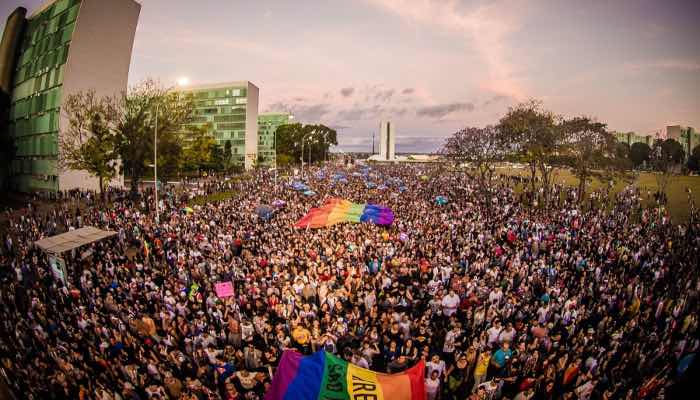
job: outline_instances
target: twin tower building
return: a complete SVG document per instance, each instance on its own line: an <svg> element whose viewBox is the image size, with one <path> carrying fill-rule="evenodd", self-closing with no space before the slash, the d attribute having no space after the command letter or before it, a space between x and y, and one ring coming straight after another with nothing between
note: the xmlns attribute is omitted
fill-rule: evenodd
<svg viewBox="0 0 700 400"><path fill-rule="evenodd" d="M58 169L58 156L61 131L67 128L67 117L60 112L69 94L94 90L97 96L115 96L127 90L133 43L141 7L135 0L49 0L30 14L21 6L8 17L0 45L0 150L2 159L11 159L10 163L0 163L0 190L9 189L27 192L68 190L76 188L96 190L98 186L97 179L83 171ZM277 126L291 122L292 116L287 113L258 114L258 87L247 81L180 88L176 90L193 93L195 102L193 116L183 130L206 124L212 128L211 132L219 146L230 140L233 160L247 169L255 165L275 165L274 133ZM122 185L124 180L121 176L111 184ZM15 151L7 151L13 145Z"/></svg>

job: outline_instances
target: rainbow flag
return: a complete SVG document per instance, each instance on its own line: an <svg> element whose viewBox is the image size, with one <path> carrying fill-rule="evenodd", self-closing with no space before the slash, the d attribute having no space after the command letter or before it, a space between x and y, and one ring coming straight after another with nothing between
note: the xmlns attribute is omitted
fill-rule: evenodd
<svg viewBox="0 0 700 400"><path fill-rule="evenodd" d="M404 372L395 374L384 374L371 371L351 364L325 351L319 351L309 356L302 356L299 352L285 350L266 396L264 400L425 400L424 362L422 361Z"/></svg>
<svg viewBox="0 0 700 400"><path fill-rule="evenodd" d="M307 214L294 224L295 227L306 228L316 228L327 227L338 223L347 222L359 223L360 222L370 222L379 225L390 225L394 219L394 215L390 208L382 206L370 204L361 204L355 203L339 198L328 198L322 207L316 208L312 208Z"/></svg>

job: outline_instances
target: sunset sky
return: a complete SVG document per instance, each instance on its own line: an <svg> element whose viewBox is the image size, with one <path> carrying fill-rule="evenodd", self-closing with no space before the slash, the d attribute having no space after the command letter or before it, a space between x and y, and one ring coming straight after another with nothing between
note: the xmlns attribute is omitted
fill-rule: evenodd
<svg viewBox="0 0 700 400"><path fill-rule="evenodd" d="M260 111L290 111L301 121L323 123L337 129L342 150L370 150L372 133L383 119L391 119L397 128L397 151L433 151L450 134L463 126L480 126L496 122L508 107L528 98L540 98L548 109L569 116L585 114L607 123L614 130L648 133L664 130L666 125L682 124L700 128L700 0L560 0L510 1L488 0L466 1L432 0L216 1L141 0L142 8L135 40L129 80L132 85L150 76L170 85L183 75L193 83L250 80L260 88ZM6 16L19 4L31 11L42 1L26 0L15 2L11 0L0 4L0 12Z"/></svg>

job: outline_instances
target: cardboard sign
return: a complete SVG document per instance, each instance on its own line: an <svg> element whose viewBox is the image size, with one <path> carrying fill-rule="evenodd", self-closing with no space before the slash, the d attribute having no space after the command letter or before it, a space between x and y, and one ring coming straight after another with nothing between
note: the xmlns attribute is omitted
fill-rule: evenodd
<svg viewBox="0 0 700 400"><path fill-rule="evenodd" d="M215 290L218 297L223 298L233 296L234 292L233 286L231 282L220 282L215 284Z"/></svg>

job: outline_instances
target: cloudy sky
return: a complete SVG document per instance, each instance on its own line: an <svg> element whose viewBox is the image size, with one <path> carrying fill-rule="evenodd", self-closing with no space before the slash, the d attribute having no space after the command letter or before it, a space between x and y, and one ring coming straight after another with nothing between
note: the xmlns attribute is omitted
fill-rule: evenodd
<svg viewBox="0 0 700 400"><path fill-rule="evenodd" d="M495 123L508 107L528 98L542 99L546 107L564 115L589 115L608 123L610 129L646 133L661 131L668 123L700 127L700 1L696 0L344 0L197 0L144 0L135 40L129 80L133 84L152 76L169 85L184 76L194 83L240 80L250 80L260 88L260 111L290 111L305 122L321 122L338 129L341 150L370 150L372 135L382 119L391 119L397 128L399 151L434 151L449 134L462 127ZM32 10L40 1L26 0L16 3ZM3 0L0 12L8 13L14 6Z"/></svg>

